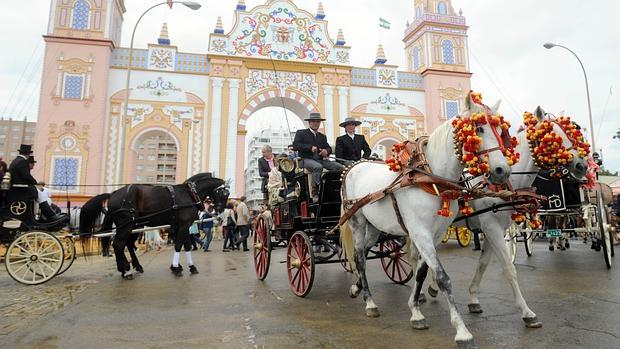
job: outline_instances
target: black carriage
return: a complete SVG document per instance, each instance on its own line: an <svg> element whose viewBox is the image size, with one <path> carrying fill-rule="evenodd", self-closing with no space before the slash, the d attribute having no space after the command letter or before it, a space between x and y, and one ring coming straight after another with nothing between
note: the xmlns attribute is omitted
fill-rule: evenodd
<svg viewBox="0 0 620 349"><path fill-rule="evenodd" d="M273 229L269 230L263 217L257 220L254 231L254 261L257 278L264 281L268 274L273 243L283 242L287 247L286 267L290 286L294 294L301 297L306 296L312 289L316 264L340 263L346 271L352 272L343 250L340 245L340 235L337 227L341 214L341 171L324 171L318 189L318 200L313 200L311 194L311 174L301 171L295 162L289 159L277 162L283 176L282 194L278 202L272 205ZM381 259L383 269L392 281L403 285L411 279L413 272L405 254L406 239L382 233L376 246L370 250L369 259Z"/></svg>
<svg viewBox="0 0 620 349"><path fill-rule="evenodd" d="M567 173L563 173L561 179L553 178L553 174L541 171L533 184L538 193L547 197L547 201L542 203L538 214L542 223L541 229L533 230L524 224L520 225L514 224L507 230L506 239L513 262L516 256L516 245L518 241L523 241L527 255L531 256L533 252L533 241L538 236L545 236L551 239L549 247L553 251L553 240L558 239L566 242L560 247L565 248L569 247L569 238L571 234L584 234L586 239L591 238L593 242L593 247L598 250L602 248L606 265L611 268L611 259L614 255L612 236L613 228L610 223L610 212L612 200L611 188L605 184L597 183L594 189L585 189L583 183L573 178Z"/></svg>
<svg viewBox="0 0 620 349"><path fill-rule="evenodd" d="M23 199L30 196L25 192L32 189L26 186L16 185L10 186L10 174L6 173L0 188L0 242L5 249L4 256L4 261L8 274L15 280L23 284L34 285L43 283L64 272L71 266L75 257L75 249L72 238L59 237L60 232L68 224L68 218L53 222L38 221L35 214L36 208L36 201Z"/></svg>

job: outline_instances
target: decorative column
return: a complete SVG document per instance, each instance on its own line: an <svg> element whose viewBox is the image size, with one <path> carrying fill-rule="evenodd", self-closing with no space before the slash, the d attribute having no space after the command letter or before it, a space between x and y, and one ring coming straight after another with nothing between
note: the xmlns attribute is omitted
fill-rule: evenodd
<svg viewBox="0 0 620 349"><path fill-rule="evenodd" d="M240 82L240 79L228 79L229 85L228 130L226 140L226 158L225 165L226 163L225 178L231 180L230 187L230 193L231 197L236 197L236 146L238 107L238 98Z"/></svg>
<svg viewBox="0 0 620 349"><path fill-rule="evenodd" d="M222 88L224 79L219 77L212 77L212 87L213 91L212 96L212 101L211 130L209 140L210 151L209 160L209 171L216 177L221 177L222 173L220 173L219 164L220 144L221 138L219 132L220 132L222 105Z"/></svg>
<svg viewBox="0 0 620 349"><path fill-rule="evenodd" d="M349 114L348 101L349 87L344 86L340 86L336 89L338 89L339 99L339 122L343 122L348 115ZM344 129L341 128L342 133L344 133Z"/></svg>
<svg viewBox="0 0 620 349"><path fill-rule="evenodd" d="M325 127L328 143L333 144L335 141L334 132L333 99L334 86L325 85L323 88L324 92L325 108L325 115L326 123Z"/></svg>

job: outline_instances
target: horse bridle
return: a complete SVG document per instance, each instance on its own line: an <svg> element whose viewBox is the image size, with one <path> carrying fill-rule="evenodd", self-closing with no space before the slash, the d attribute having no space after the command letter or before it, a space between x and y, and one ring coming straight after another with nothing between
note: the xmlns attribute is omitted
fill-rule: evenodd
<svg viewBox="0 0 620 349"><path fill-rule="evenodd" d="M511 137L508 130L502 130L501 134L497 131L496 127L491 124L491 119L492 115L491 111L489 107L485 105L483 105L486 114L485 118L491 129L493 134L498 142L498 145L499 146L475 152L474 155L478 156L488 154L495 151L501 151L503 152L507 144L510 144L511 140Z"/></svg>

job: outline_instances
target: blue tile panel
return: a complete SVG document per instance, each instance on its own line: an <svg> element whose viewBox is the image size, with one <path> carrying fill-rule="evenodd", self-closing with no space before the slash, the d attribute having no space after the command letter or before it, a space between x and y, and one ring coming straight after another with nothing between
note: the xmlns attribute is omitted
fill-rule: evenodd
<svg viewBox="0 0 620 349"><path fill-rule="evenodd" d="M73 185L78 185L78 158L58 158L58 157L54 159L54 168L53 179L54 189L66 189L66 186L71 186L67 189L74 189Z"/></svg>
<svg viewBox="0 0 620 349"><path fill-rule="evenodd" d="M186 53L176 53L175 72L196 73L207 74L209 71L209 64L206 55L202 54ZM118 68L126 68L129 54L129 48L117 48L112 51L110 66ZM133 49L133 63L132 68L148 69L148 50L142 49Z"/></svg>
<svg viewBox="0 0 620 349"><path fill-rule="evenodd" d="M72 24L72 28L79 30L84 30L88 29L89 13L90 8L88 3L83 0L78 0L75 4L73 9Z"/></svg>
<svg viewBox="0 0 620 349"><path fill-rule="evenodd" d="M424 83L422 75L420 74L409 72L398 72L398 87L405 89L424 89Z"/></svg>
<svg viewBox="0 0 620 349"><path fill-rule="evenodd" d="M363 86L367 86L372 87L376 86L376 74L374 69L354 68L352 70L352 79L351 83L354 85Z"/></svg>
<svg viewBox="0 0 620 349"><path fill-rule="evenodd" d="M446 101L445 103L446 115L447 119L450 119L456 117L459 113L459 106L458 101Z"/></svg>
<svg viewBox="0 0 620 349"><path fill-rule="evenodd" d="M117 48L112 51L111 56L111 67L119 67L126 68L129 55L129 48ZM139 68L146 69L148 65L148 50L142 49L133 49L132 68Z"/></svg>
<svg viewBox="0 0 620 349"><path fill-rule="evenodd" d="M64 99L82 99L83 84L83 80L84 80L83 76L71 75L67 75L69 76L65 76L64 85Z"/></svg>
<svg viewBox="0 0 620 349"><path fill-rule="evenodd" d="M176 71L180 72L201 73L209 73L208 65L207 56L202 54L182 53L176 53Z"/></svg>

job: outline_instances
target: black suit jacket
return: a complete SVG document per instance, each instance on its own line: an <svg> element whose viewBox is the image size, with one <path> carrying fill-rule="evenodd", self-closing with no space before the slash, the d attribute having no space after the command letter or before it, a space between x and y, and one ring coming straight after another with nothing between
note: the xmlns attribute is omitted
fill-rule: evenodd
<svg viewBox="0 0 620 349"><path fill-rule="evenodd" d="M268 162L264 157L260 157L258 160L258 164L259 174L262 178L261 191L264 193L268 192L267 191L267 185L269 177L269 174L271 170ZM275 153L274 155L274 162L275 160Z"/></svg>
<svg viewBox="0 0 620 349"><path fill-rule="evenodd" d="M305 129L297 131L294 140L293 145L296 151L298 151L299 157L304 158L309 158L317 160L323 160L317 153L312 153L312 147L316 146L319 150L326 149L329 155L332 153L332 149L328 143L327 138L323 133L317 132L315 137L313 132L309 129Z"/></svg>
<svg viewBox="0 0 620 349"><path fill-rule="evenodd" d="M9 167L9 171L11 174L11 184L18 184L35 185L37 182L35 178L31 175L29 166L28 161L20 156L12 161Z"/></svg>
<svg viewBox="0 0 620 349"><path fill-rule="evenodd" d="M336 143L336 147L335 152L337 158L342 159L354 161L359 161L362 157L367 160L370 156L371 150L363 135L355 134L353 140L349 135L345 134L337 138ZM359 156L363 150L363 154L361 157Z"/></svg>

